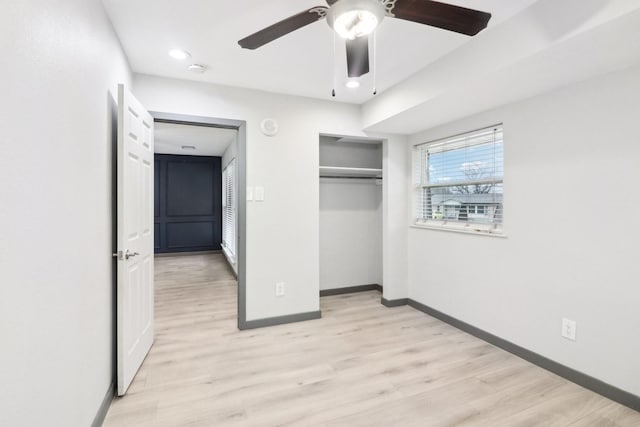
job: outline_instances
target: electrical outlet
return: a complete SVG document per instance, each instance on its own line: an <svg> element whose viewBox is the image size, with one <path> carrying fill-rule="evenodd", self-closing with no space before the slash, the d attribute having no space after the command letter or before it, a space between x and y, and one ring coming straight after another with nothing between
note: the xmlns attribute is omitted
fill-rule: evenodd
<svg viewBox="0 0 640 427"><path fill-rule="evenodd" d="M277 282L275 286L275 293L276 297L281 297L285 295L285 283L283 282Z"/></svg>
<svg viewBox="0 0 640 427"><path fill-rule="evenodd" d="M576 339L576 333L577 325L575 321L569 319L563 318L562 321L562 331L561 333L564 338L575 341Z"/></svg>

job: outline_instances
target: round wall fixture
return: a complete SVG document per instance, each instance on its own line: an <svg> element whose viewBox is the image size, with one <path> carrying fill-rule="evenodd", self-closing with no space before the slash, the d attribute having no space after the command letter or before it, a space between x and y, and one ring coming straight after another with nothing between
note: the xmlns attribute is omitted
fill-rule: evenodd
<svg viewBox="0 0 640 427"><path fill-rule="evenodd" d="M274 119L267 118L262 121L260 126L262 131L264 135L269 136L275 136L278 132L279 129L277 121Z"/></svg>

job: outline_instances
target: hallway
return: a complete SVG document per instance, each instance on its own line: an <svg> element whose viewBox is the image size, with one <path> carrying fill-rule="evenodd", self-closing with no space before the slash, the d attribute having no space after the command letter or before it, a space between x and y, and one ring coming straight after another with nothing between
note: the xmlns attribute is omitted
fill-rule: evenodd
<svg viewBox="0 0 640 427"><path fill-rule="evenodd" d="M114 401L104 423L106 427L157 427L315 425L346 426L592 426L640 426L640 414L563 379L407 306L390 309L380 305L380 292L374 291L321 298L323 319L240 332L236 326L236 282L221 254L156 258L156 341L126 396Z"/></svg>

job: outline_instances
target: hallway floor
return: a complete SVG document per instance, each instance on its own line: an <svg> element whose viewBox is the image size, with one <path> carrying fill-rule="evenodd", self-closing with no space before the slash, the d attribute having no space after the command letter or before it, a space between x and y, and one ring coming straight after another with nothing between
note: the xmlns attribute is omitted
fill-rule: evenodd
<svg viewBox="0 0 640 427"><path fill-rule="evenodd" d="M278 425L329 426L640 426L640 414L563 379L407 306L389 309L380 304L380 294L375 291L321 298L322 319L247 331L238 331L236 327L236 281L221 254L156 258L155 343L126 396L114 401L104 423L106 427L131 426L274 426Z"/></svg>

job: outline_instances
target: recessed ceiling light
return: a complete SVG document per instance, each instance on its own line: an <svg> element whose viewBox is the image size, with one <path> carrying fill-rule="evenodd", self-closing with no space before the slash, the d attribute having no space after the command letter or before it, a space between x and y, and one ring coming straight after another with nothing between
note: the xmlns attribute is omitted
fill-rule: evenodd
<svg viewBox="0 0 640 427"><path fill-rule="evenodd" d="M203 73L206 71L207 67L203 65L199 64L192 64L187 67L189 71L196 73Z"/></svg>
<svg viewBox="0 0 640 427"><path fill-rule="evenodd" d="M347 88L354 89L358 88L360 86L360 82L356 80L350 80L345 83Z"/></svg>
<svg viewBox="0 0 640 427"><path fill-rule="evenodd" d="M181 148L184 150L195 150L196 148L195 146L185 145L184 144Z"/></svg>
<svg viewBox="0 0 640 427"><path fill-rule="evenodd" d="M179 60L183 60L189 58L191 55L187 52L183 50L178 49L174 49L169 51L169 55L173 58Z"/></svg>

